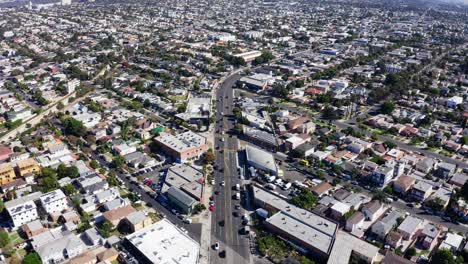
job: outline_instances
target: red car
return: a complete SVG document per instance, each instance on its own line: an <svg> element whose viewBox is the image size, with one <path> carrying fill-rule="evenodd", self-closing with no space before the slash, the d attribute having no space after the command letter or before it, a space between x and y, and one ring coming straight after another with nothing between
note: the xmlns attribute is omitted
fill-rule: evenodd
<svg viewBox="0 0 468 264"><path fill-rule="evenodd" d="M151 180L145 180L144 183L146 185L150 185L154 182Z"/></svg>
<svg viewBox="0 0 468 264"><path fill-rule="evenodd" d="M213 212L215 208L214 205L215 204L211 204L209 207L209 209L212 213Z"/></svg>

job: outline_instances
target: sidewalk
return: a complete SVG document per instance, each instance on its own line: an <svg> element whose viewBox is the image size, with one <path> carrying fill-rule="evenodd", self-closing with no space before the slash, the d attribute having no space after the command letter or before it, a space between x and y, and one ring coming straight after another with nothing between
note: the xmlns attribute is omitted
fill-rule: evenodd
<svg viewBox="0 0 468 264"><path fill-rule="evenodd" d="M198 223L202 224L202 228L200 242L200 264L210 264L210 251L209 251L211 244L211 213L207 208L202 214L197 217ZM212 187L208 182L204 191L204 197L210 197L212 192ZM208 208L209 199L205 199L205 204Z"/></svg>

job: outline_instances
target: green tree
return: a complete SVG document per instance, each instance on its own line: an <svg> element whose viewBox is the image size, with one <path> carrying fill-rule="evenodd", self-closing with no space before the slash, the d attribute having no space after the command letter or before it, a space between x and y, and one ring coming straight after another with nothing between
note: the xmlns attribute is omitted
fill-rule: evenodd
<svg viewBox="0 0 468 264"><path fill-rule="evenodd" d="M35 252L30 252L32 253L28 253L24 258L22 263L25 264L42 264L42 261L39 255Z"/></svg>
<svg viewBox="0 0 468 264"><path fill-rule="evenodd" d="M326 119L327 120L335 120L339 118L338 113L332 107L328 106L323 110L322 114L322 118Z"/></svg>
<svg viewBox="0 0 468 264"><path fill-rule="evenodd" d="M383 114L388 114L388 115L392 114L395 109L395 105L391 102L387 101L383 103L382 104L380 108L380 112Z"/></svg>
<svg viewBox="0 0 468 264"><path fill-rule="evenodd" d="M43 192L49 192L55 190L59 188L59 185L56 177L44 177L42 181Z"/></svg>
<svg viewBox="0 0 468 264"><path fill-rule="evenodd" d="M464 145L468 145L468 136L463 136L460 141L461 144Z"/></svg>
<svg viewBox="0 0 468 264"><path fill-rule="evenodd" d="M125 163L125 159L120 155L116 155L113 160L112 164L114 168L122 168L122 167Z"/></svg>
<svg viewBox="0 0 468 264"><path fill-rule="evenodd" d="M68 184L63 187L63 191L67 196L72 195L77 193L77 191L72 184Z"/></svg>
<svg viewBox="0 0 468 264"><path fill-rule="evenodd" d="M119 186L120 184L115 175L109 175L106 180L107 180L107 181L110 187L111 186Z"/></svg>
<svg viewBox="0 0 468 264"><path fill-rule="evenodd" d="M298 195L294 197L290 200L291 203L297 206L305 209L310 210L314 208L318 200L316 196L313 193L306 189L302 189Z"/></svg>
<svg viewBox="0 0 468 264"><path fill-rule="evenodd" d="M99 228L100 233L106 238L109 237L114 228L114 226L110 221L106 220L101 224L101 226Z"/></svg>
<svg viewBox="0 0 468 264"><path fill-rule="evenodd" d="M10 243L10 238L7 232L2 230L1 232L0 230L0 248L3 248Z"/></svg>
<svg viewBox="0 0 468 264"><path fill-rule="evenodd" d="M461 264L464 262L462 257L460 256L454 256L454 254L448 249L444 249L442 250L438 250L432 257L429 263L432 264Z"/></svg>
<svg viewBox="0 0 468 264"><path fill-rule="evenodd" d="M90 161L90 165L93 169L97 169L101 166L99 166L99 162L95 161L97 160L94 160Z"/></svg>
<svg viewBox="0 0 468 264"><path fill-rule="evenodd" d="M3 199L0 199L0 213L2 213L5 208L4 202Z"/></svg>
<svg viewBox="0 0 468 264"><path fill-rule="evenodd" d="M79 121L71 117L70 117L68 118L67 118L63 121L64 131L66 135L73 135L78 137L82 136L86 134L86 129L81 121Z"/></svg>

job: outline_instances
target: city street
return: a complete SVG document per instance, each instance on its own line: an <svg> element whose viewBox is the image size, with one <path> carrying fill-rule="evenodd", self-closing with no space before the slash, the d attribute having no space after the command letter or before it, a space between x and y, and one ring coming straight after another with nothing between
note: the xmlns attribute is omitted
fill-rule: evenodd
<svg viewBox="0 0 468 264"><path fill-rule="evenodd" d="M236 191L232 188L237 184L240 184L237 159L238 141L234 135L230 135L230 131L234 126L234 121L230 120L224 115L231 115L233 108L233 92L232 87L240 77L237 73L230 76L221 84L216 97L217 101L217 107L215 133L215 151L216 155L214 176L215 180L214 192L219 194L213 194L214 197L215 209L212 215L212 244L219 242L220 246L219 252L213 250L211 257L211 263L250 263L250 255L249 242L247 237L240 234L242 209L235 209L236 204L241 204L241 201L234 199ZM234 216L234 212L238 212L238 216ZM226 254L219 254L225 250Z"/></svg>

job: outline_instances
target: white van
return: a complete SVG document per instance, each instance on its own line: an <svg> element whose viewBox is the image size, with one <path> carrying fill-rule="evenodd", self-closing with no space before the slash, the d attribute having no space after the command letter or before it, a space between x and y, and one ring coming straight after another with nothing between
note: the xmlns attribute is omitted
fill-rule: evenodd
<svg viewBox="0 0 468 264"><path fill-rule="evenodd" d="M272 190L275 190L276 188L276 186L274 184L270 183L267 185L267 189L268 188Z"/></svg>
<svg viewBox="0 0 468 264"><path fill-rule="evenodd" d="M235 195L235 199L238 200L240 200L241 197L239 192L238 191Z"/></svg>

